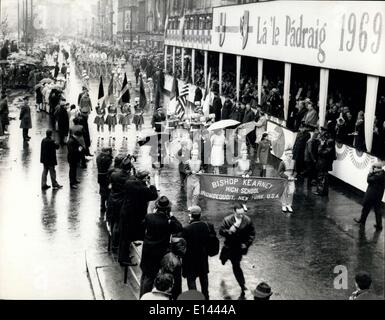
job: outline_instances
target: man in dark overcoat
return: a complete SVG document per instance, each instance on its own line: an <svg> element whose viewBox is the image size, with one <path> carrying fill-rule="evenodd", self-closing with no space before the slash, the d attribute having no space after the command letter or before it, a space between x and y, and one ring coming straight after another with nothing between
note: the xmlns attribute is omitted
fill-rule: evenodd
<svg viewBox="0 0 385 320"><path fill-rule="evenodd" d="M68 113L66 107L66 105L62 104L60 106L55 113L55 117L58 125L58 129L60 145L63 146L66 144L65 140L68 135L69 131L69 118Z"/></svg>
<svg viewBox="0 0 385 320"><path fill-rule="evenodd" d="M67 158L69 165L69 175L70 185L71 189L78 189L77 184L78 186L79 182L77 179L77 168L81 160L83 149L79 141L79 139L81 136L81 132L78 131L71 135L67 143L67 147L68 151Z"/></svg>
<svg viewBox="0 0 385 320"><path fill-rule="evenodd" d="M63 63L60 71L63 75L65 79L66 77L67 79L67 67L65 63Z"/></svg>
<svg viewBox="0 0 385 320"><path fill-rule="evenodd" d="M124 187L125 183L130 177L130 173L127 171L122 169L122 163L125 158L125 155L117 155L114 160L114 167L111 171L109 175L109 181L111 186L108 199L106 217L112 233L112 252L117 251L119 246L119 224L121 208L123 204L125 196Z"/></svg>
<svg viewBox="0 0 385 320"><path fill-rule="evenodd" d="M171 235L181 232L183 229L181 223L171 214L171 204L169 200L166 196L161 196L155 205L155 213L146 215L144 221L145 235L143 245L141 261L140 265L142 272L140 287L140 297L144 294L151 291L153 286L154 281L161 267L161 261L168 249Z"/></svg>
<svg viewBox="0 0 385 320"><path fill-rule="evenodd" d="M60 69L58 63L59 62L56 62L54 70L54 78L56 79L58 76Z"/></svg>
<svg viewBox="0 0 385 320"><path fill-rule="evenodd" d="M202 167L203 171L207 172L209 167L210 162L211 144L210 139L210 135L209 131L206 130L208 129L203 129L197 131L193 133L193 144L197 147L199 160L203 161L202 162ZM185 172L185 167L184 170Z"/></svg>
<svg viewBox="0 0 385 320"><path fill-rule="evenodd" d="M305 149L305 157L304 155L305 166L306 170L305 170L307 178L307 185L308 189L311 189L312 183L316 178L317 176L316 166L318 157L318 149L320 141L319 138L319 133L318 129L316 129L313 134L311 138L307 141Z"/></svg>
<svg viewBox="0 0 385 320"><path fill-rule="evenodd" d="M374 209L376 219L376 223L375 227L377 231L381 231L383 229L382 220L382 214L381 210L382 204L382 199L384 194L385 184L385 172L383 169L383 163L375 163L372 168L368 175L367 180L368 186L364 198L362 212L360 219L354 219L355 222L360 224L364 226L367 218L372 208Z"/></svg>
<svg viewBox="0 0 385 320"><path fill-rule="evenodd" d="M242 122L243 119L241 119L242 115L241 114L240 105L237 101L233 107L232 111L230 115L230 119L237 121Z"/></svg>
<svg viewBox="0 0 385 320"><path fill-rule="evenodd" d="M316 167L317 173L317 190L313 194L321 196L327 196L329 189L329 172L333 170L333 162L337 159L336 154L335 147L335 143L333 139L328 139L326 137L320 139L320 143L318 149L318 155Z"/></svg>
<svg viewBox="0 0 385 320"><path fill-rule="evenodd" d="M224 265L228 259L231 261L234 275L241 289L240 299L245 299L245 290L247 290L245 283L245 279L240 265L243 255L246 255L249 248L253 242L255 237L255 228L250 218L245 215L244 207L240 204L236 204L234 207L234 213L224 218L219 231L219 234L225 238L224 245L220 254L220 259Z"/></svg>
<svg viewBox="0 0 385 320"><path fill-rule="evenodd" d="M307 111L307 109L304 101L298 101L296 106L297 110L294 122L294 131L298 131L306 115Z"/></svg>
<svg viewBox="0 0 385 320"><path fill-rule="evenodd" d="M242 123L246 123L253 122L255 118L255 114L252 109L251 111L251 106L250 104L246 104L245 108L245 112L244 116L242 120ZM246 137L247 143L248 148L253 147L255 147L255 141L256 139L255 130L253 130L249 133L248 133Z"/></svg>
<svg viewBox="0 0 385 320"><path fill-rule="evenodd" d="M293 158L296 162L296 170L297 174L301 175L304 173L305 169L305 154L306 144L307 142L311 137L310 133L309 133L304 125L300 126L300 130L297 135L296 138L293 148Z"/></svg>
<svg viewBox="0 0 385 320"><path fill-rule="evenodd" d="M82 98L84 94L88 92L87 88L83 86L82 88L82 92L78 95L78 105L80 109L80 103Z"/></svg>
<svg viewBox="0 0 385 320"><path fill-rule="evenodd" d="M163 123L166 119L166 117L163 111L162 107L159 107L154 114L152 118L152 122L151 122L153 129L154 127L155 132L160 133L163 131L163 126L162 121ZM159 136L158 138L160 138Z"/></svg>
<svg viewBox="0 0 385 320"><path fill-rule="evenodd" d="M250 104L246 104L245 109L245 113L243 118L241 122L244 123L246 123L254 121L255 117L255 115L253 111L251 110L251 106Z"/></svg>
<svg viewBox="0 0 385 320"><path fill-rule="evenodd" d="M20 110L20 114L19 119L21 121L20 126L23 132L23 138L25 142L30 140L32 138L28 136L28 130L32 128L31 111L28 102L28 97L23 98L23 105Z"/></svg>
<svg viewBox="0 0 385 320"><path fill-rule="evenodd" d="M221 120L222 106L222 102L218 92L214 92L214 96L212 106L212 112L210 110L210 113L213 113L215 114L215 122L219 121Z"/></svg>
<svg viewBox="0 0 385 320"><path fill-rule="evenodd" d="M2 97L0 101L0 120L4 133L7 132L7 128L9 124L9 110L7 98L6 94L2 94Z"/></svg>
<svg viewBox="0 0 385 320"><path fill-rule="evenodd" d="M149 202L157 199L158 197L157 188L153 185L150 184L150 176L148 171L138 171L136 175L127 180L124 186L125 198L121 210L119 230L120 234L119 251L118 261L123 265L132 265L130 257L130 246L131 242L144 239L144 228L142 223L147 213Z"/></svg>
<svg viewBox="0 0 385 320"><path fill-rule="evenodd" d="M49 106L49 111L51 124L53 131L55 128L56 124L56 120L54 116L56 109L56 108L60 102L60 96L61 96L60 92L56 89L52 89L49 95L49 100L48 98Z"/></svg>
<svg viewBox="0 0 385 320"><path fill-rule="evenodd" d="M86 156L92 156L89 149L91 145L91 141L89 129L88 124L88 116L87 116L83 113L78 116L79 117L80 125L84 126L83 127L83 135L86 148L85 153Z"/></svg>
<svg viewBox="0 0 385 320"><path fill-rule="evenodd" d="M59 145L53 140L52 135L53 134L52 130L46 130L46 137L42 140L41 145L41 152L40 161L44 167L42 175L41 184L41 189L45 190L51 187L47 185L47 175L49 171L53 188L56 189L62 188L62 186L57 182L56 178L56 174L55 167L57 164L56 150L59 148Z"/></svg>
<svg viewBox="0 0 385 320"><path fill-rule="evenodd" d="M100 220L104 219L104 216L106 212L107 206L107 202L109 194L109 186L110 180L109 178L112 161L113 160L112 153L112 148L103 148L101 152L97 157L96 160L98 172L98 176L99 192L101 198L100 211Z"/></svg>
<svg viewBox="0 0 385 320"><path fill-rule="evenodd" d="M165 141L162 141L162 134L161 134L164 130L166 118L162 107L159 107L154 114L152 120L152 126L157 134L157 146L156 146L150 150L154 151L154 162L160 161L159 162L162 168L163 166L162 160L165 152L166 151L163 145Z"/></svg>
<svg viewBox="0 0 385 320"><path fill-rule="evenodd" d="M138 85L139 77L140 73L140 69L139 64L135 69L135 73L136 85Z"/></svg>
<svg viewBox="0 0 385 320"><path fill-rule="evenodd" d="M182 274L187 280L188 290L196 290L196 278L199 277L201 287L201 291L207 299L209 301L208 282L209 265L208 262L208 247L207 249L210 234L216 234L214 227L211 223L207 223L200 220L201 216L201 208L198 206L194 206L190 208L190 224L183 228L182 236L187 242L186 252L183 258L182 267Z"/></svg>
<svg viewBox="0 0 385 320"><path fill-rule="evenodd" d="M201 89L197 86L195 92L194 98L194 102L199 101L200 103L203 97L203 94Z"/></svg>
<svg viewBox="0 0 385 320"><path fill-rule="evenodd" d="M226 96L226 99L223 105L221 119L222 117L222 120L230 119L231 114L233 106L233 104L230 99L229 96Z"/></svg>

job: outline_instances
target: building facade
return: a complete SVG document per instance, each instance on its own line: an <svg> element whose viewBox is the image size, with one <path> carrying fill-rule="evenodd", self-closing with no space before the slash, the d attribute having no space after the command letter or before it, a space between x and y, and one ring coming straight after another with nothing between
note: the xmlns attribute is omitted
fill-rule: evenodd
<svg viewBox="0 0 385 320"><path fill-rule="evenodd" d="M129 43L133 42L133 46L143 45L162 48L164 39L164 34L167 11L167 1L157 0L118 0L118 19L117 38L120 43Z"/></svg>
<svg viewBox="0 0 385 320"><path fill-rule="evenodd" d="M227 5L231 5L240 3L257 2L248 0L173 0L98 0L98 33L98 38L102 41L111 41L128 44L132 42L134 47L138 45L157 48L161 50L164 43L164 33L166 29L166 23L169 25L168 29L173 29L180 25L179 18L186 15L186 23L197 28L204 26L210 27L212 16L211 12L213 7Z"/></svg>

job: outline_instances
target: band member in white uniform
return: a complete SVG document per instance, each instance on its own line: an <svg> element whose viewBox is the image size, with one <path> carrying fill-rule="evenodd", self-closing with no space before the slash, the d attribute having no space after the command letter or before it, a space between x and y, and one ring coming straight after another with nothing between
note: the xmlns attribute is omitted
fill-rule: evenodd
<svg viewBox="0 0 385 320"><path fill-rule="evenodd" d="M191 159L186 162L185 171L186 175L187 173L186 184L187 208L198 205L198 199L200 192L200 179L199 174L203 172L202 167L202 162L199 158L199 153L198 149L193 149L191 152Z"/></svg>
<svg viewBox="0 0 385 320"><path fill-rule="evenodd" d="M293 160L293 154L292 149L286 149L285 152L283 161L279 164L278 172L279 176L287 180L287 182L283 193L281 199L282 208L282 212L287 213L285 212L293 213L292 205L293 201L293 197L295 190L295 182L296 178L295 165L295 160Z"/></svg>

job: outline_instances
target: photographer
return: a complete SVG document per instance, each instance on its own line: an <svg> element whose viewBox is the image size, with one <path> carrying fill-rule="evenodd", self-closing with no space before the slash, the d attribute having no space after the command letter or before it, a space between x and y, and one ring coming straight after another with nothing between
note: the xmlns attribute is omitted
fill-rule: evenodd
<svg viewBox="0 0 385 320"><path fill-rule="evenodd" d="M376 219L376 223L375 227L377 231L381 231L383 227L382 226L382 216L381 209L385 186L385 172L381 163L375 163L372 168L368 175L367 180L368 186L364 198L362 212L360 219L353 218L355 222L365 227L366 220L372 208L374 209Z"/></svg>
<svg viewBox="0 0 385 320"><path fill-rule="evenodd" d="M149 201L157 200L158 196L157 190L155 186L150 184L150 176L148 171L138 171L134 177L130 177L124 184L124 200L120 214L120 222L119 229L120 235L119 252L119 256L118 260L121 265L132 265L130 254L130 246L131 242L144 239L144 229L142 226L142 222L147 213ZM122 169L130 173L132 165L127 159L122 164Z"/></svg>
<svg viewBox="0 0 385 320"><path fill-rule="evenodd" d="M171 204L169 200L166 196L161 196L155 204L155 212L145 216L144 221L145 235L143 245L141 261L140 265L142 273L140 288L140 297L152 290L154 281L158 273L161 266L161 261L167 252L169 245L171 235L182 231L182 225L173 215L171 211Z"/></svg>

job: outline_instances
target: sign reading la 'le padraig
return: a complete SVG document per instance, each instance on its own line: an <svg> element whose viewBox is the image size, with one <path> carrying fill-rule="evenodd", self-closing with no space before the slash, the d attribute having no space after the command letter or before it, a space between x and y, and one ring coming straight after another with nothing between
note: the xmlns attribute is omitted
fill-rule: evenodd
<svg viewBox="0 0 385 320"><path fill-rule="evenodd" d="M385 1L273 1L242 5L218 7L213 9L213 22L212 39L209 50L234 54L244 55L280 61L317 66L325 68L338 69L380 76L385 76Z"/></svg>

